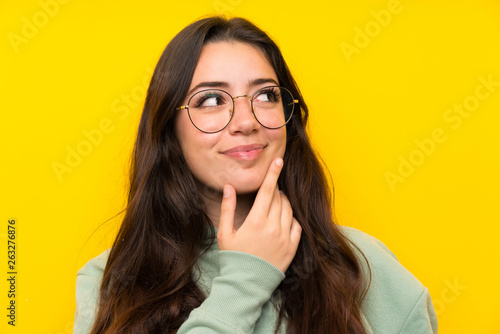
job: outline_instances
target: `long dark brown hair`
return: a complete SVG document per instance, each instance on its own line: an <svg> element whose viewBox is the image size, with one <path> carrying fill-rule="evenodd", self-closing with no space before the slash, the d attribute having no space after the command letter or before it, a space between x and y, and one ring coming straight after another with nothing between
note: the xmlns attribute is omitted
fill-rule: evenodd
<svg viewBox="0 0 500 334"><path fill-rule="evenodd" d="M201 255L209 248L216 235L212 223L204 211L202 195L183 157L174 129L176 113L175 108L185 99L203 46L208 42L237 41L247 43L263 51L277 75L280 85L288 89L300 102L300 107L287 125L287 139L283 170L278 181L279 187L289 199L295 216L302 226L302 237L294 259L278 289L280 298L277 306L279 313L276 332L283 321L287 323L287 333L364 333L360 306L369 282L363 274L360 260L355 254L354 247L333 222L331 188L322 166L311 146L305 129L308 117L308 109L278 47L267 34L245 19L237 18L210 17L196 21L182 30L167 46L158 62L149 87L139 127L132 160L127 208L126 213L108 259L101 285L98 314L91 333L175 333L193 309L199 306L206 297L197 284L193 269Z"/></svg>

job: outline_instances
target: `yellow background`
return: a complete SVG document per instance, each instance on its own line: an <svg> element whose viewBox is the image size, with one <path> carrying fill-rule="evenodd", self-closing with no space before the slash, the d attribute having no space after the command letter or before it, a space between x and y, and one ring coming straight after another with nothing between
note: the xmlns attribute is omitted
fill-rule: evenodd
<svg viewBox="0 0 500 334"><path fill-rule="evenodd" d="M500 4L497 0L443 1L269 1L237 0L191 1L132 1L60 0L25 1L4 0L0 6L0 108L1 112L0 217L1 258L0 293L0 333L71 333L73 321L76 272L85 262L109 246L121 216L109 220L123 208L126 190L127 166L147 82L164 46L180 29L200 16L216 12L249 18L277 39L312 112L310 130L316 147L330 168L336 189L336 213L341 224L357 227L379 238L398 256L399 260L429 288L438 312L441 333L500 333L499 204L500 86L483 87L479 78L500 82ZM6 234L8 218L17 219L17 327L7 326L7 257ZM67 165L67 156L72 149L83 152L63 174L55 172L54 165ZM393 184L387 181L387 172L394 176L410 158L415 164L411 173L407 168ZM447 110L465 102L472 111L466 118ZM94 144L90 143L85 133L94 133ZM427 155L416 143L427 143ZM434 140L432 133L438 129L442 136Z"/></svg>

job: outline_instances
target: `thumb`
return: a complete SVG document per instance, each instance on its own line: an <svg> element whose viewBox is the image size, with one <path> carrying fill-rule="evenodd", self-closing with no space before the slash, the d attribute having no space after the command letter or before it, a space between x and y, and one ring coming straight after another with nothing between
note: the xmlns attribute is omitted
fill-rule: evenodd
<svg viewBox="0 0 500 334"><path fill-rule="evenodd" d="M234 217L236 205L236 193L234 188L230 185L226 184L223 189L223 196L221 206L220 218L217 237L219 242L224 240L226 238L232 236L235 230L234 227Z"/></svg>

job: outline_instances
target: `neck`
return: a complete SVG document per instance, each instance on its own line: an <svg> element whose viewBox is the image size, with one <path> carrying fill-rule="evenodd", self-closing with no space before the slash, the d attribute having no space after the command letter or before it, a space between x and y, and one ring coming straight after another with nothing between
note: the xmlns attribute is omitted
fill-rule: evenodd
<svg viewBox="0 0 500 334"><path fill-rule="evenodd" d="M206 213L212 222L214 227L218 228L219 224L222 198L222 193L217 191L213 190L213 192L208 196L202 192L202 196L204 200L206 208ZM250 194L237 194L237 201L234 219L234 224L236 230L242 225L248 214L253 204L255 197L255 192Z"/></svg>

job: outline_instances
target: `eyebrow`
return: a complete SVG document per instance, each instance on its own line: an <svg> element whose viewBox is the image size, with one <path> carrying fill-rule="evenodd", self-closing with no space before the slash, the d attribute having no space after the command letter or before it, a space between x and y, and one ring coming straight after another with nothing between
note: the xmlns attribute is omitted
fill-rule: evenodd
<svg viewBox="0 0 500 334"><path fill-rule="evenodd" d="M201 88L229 88L230 85L226 82L220 81L209 81L205 82L202 82L198 84L189 91L187 95L190 96L197 90ZM272 78L259 78L250 81L248 86L252 87L268 83L271 83L275 85L279 86L278 82Z"/></svg>

